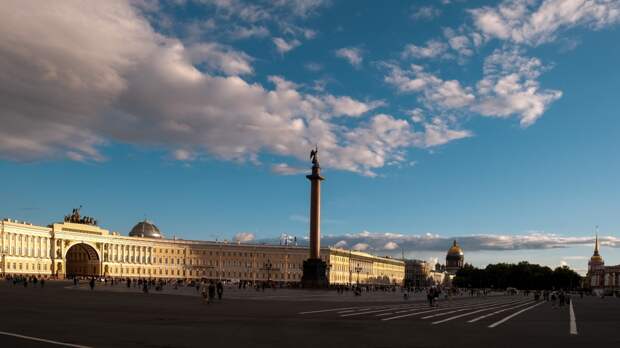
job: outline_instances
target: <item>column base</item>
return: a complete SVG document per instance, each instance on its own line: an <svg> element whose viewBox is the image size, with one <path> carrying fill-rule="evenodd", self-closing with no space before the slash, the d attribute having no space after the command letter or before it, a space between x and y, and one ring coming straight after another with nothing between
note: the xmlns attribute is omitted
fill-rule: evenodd
<svg viewBox="0 0 620 348"><path fill-rule="evenodd" d="M303 288L315 289L323 289L329 287L329 281L326 274L327 270L327 264L320 259L308 259L303 262L303 275L301 280L301 284Z"/></svg>

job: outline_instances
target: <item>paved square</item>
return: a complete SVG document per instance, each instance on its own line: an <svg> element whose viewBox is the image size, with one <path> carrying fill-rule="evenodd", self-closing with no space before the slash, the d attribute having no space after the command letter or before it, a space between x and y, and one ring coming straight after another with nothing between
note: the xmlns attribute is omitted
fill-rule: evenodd
<svg viewBox="0 0 620 348"><path fill-rule="evenodd" d="M498 295L485 297L462 297L440 301L437 307L429 307L420 295L404 301L399 293L381 292L355 297L351 293L319 292L296 290L268 290L261 292L250 290L227 289L221 302L205 305L192 288L145 294L136 289L97 287L94 292L84 288L76 289L68 282L48 282L44 288L16 287L4 282L0 286L0 305L3 310L0 319L0 347L35 347L56 346L51 341L88 347L272 347L276 346L317 347L355 346L364 347L446 347L458 345L464 347L579 347L596 345L612 347L620 344L617 330L620 325L620 299L587 297L573 299L576 334L571 334L570 306L555 308L548 302L534 302L531 297ZM45 342L32 339L50 340Z"/></svg>

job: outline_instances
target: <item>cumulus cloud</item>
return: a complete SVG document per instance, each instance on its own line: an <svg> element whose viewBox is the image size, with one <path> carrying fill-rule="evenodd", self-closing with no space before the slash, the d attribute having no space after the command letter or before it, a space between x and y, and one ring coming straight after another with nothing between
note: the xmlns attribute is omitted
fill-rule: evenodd
<svg viewBox="0 0 620 348"><path fill-rule="evenodd" d="M507 51L498 49L485 59L484 68L484 78L477 83L477 90L479 97L479 102L471 108L485 116L506 117L516 114L519 118L521 125L525 127L534 123L544 112L550 104L562 96L562 92L557 90L541 90L537 78L545 69L539 59L523 57L517 49Z"/></svg>
<svg viewBox="0 0 620 348"><path fill-rule="evenodd" d="M246 54L235 50L230 47L215 43L199 43L191 46L187 51L188 56L193 64L205 64L211 71L222 72L227 75L237 75L252 74L253 70L251 64L252 58Z"/></svg>
<svg viewBox="0 0 620 348"><path fill-rule="evenodd" d="M532 125L548 109L549 105L562 96L562 91L547 89L541 89L537 78L547 69L538 58L524 57L520 49L516 48L497 49L485 59L482 79L478 81L475 88L462 85L458 80L444 80L437 76L428 72L420 65L412 64L409 69L403 69L393 64L386 64L389 72L384 78L385 82L396 87L400 93L417 93L420 101L427 109L437 112L446 112L475 113L485 116L506 118L515 115L520 121L521 126L526 127Z"/></svg>
<svg viewBox="0 0 620 348"><path fill-rule="evenodd" d="M381 126L386 116L375 117L345 126L332 123L329 119L339 116L357 117L382 105L382 101L359 101L347 96L303 93L295 83L278 76L268 77L273 87L248 82L239 76L252 73L251 57L218 43L185 44L178 39L157 33L135 8L125 2L83 3L71 1L52 4L23 1L5 3L11 10L0 12L0 70L10 73L0 75L0 122L0 157L19 161L64 157L76 160L105 160L100 148L110 141L168 149L174 158L186 161L205 154L226 160L259 162L260 153L265 152L306 160L309 148L318 143L321 148L323 163L327 166L371 175L388 161L402 158L402 147L411 145L409 141L381 140L385 147L359 139L351 139L351 134L366 134L374 140L393 131ZM280 165L276 170L291 170Z"/></svg>
<svg viewBox="0 0 620 348"><path fill-rule="evenodd" d="M284 163L280 163L278 164L274 164L271 168L272 172L282 175L295 175L306 172L309 170L306 168L297 167L293 167L288 164Z"/></svg>
<svg viewBox="0 0 620 348"><path fill-rule="evenodd" d="M234 39L262 38L268 37L270 35L270 31L266 27L261 25L255 26L237 26L230 31L230 36Z"/></svg>
<svg viewBox="0 0 620 348"><path fill-rule="evenodd" d="M384 79L387 83L396 87L399 91L404 93L413 92L418 92L422 94L422 102L426 104L429 108L438 107L445 109L456 109L465 107L471 105L475 98L470 87L464 87L458 80L444 80L430 73L426 72L421 65L412 64L408 70L404 70L397 66L393 65L388 65L390 72Z"/></svg>
<svg viewBox="0 0 620 348"><path fill-rule="evenodd" d="M404 50L402 53L403 58L433 58L443 56L448 49L448 45L440 41L436 40L429 40L425 46L418 46L414 44L410 44L406 45Z"/></svg>
<svg viewBox="0 0 620 348"><path fill-rule="evenodd" d="M350 63L350 64L356 68L361 67L363 61L363 57L361 49L353 47L344 47L346 48L341 48L335 51L336 56L344 59Z"/></svg>
<svg viewBox="0 0 620 348"><path fill-rule="evenodd" d="M559 32L578 26L584 26L596 30L620 22L620 5L619 1L599 0L576 0L572 1L560 0L548 0L540 1L519 0L515 1L503 1L500 5L493 7L486 6L481 8L470 10L476 28L487 37L508 40L521 44L537 45L555 40Z"/></svg>
<svg viewBox="0 0 620 348"><path fill-rule="evenodd" d="M369 249L369 245L366 243L358 243L354 245L353 245L351 249L359 251L365 251Z"/></svg>
<svg viewBox="0 0 620 348"><path fill-rule="evenodd" d="M414 8L411 14L411 18L415 20L430 20L440 16L442 11L438 8L433 6L421 6L423 7Z"/></svg>
<svg viewBox="0 0 620 348"><path fill-rule="evenodd" d="M394 250L398 248L399 248L399 246L396 242L392 241L389 241L384 245L382 249L387 250Z"/></svg>
<svg viewBox="0 0 620 348"><path fill-rule="evenodd" d="M276 47L277 51L282 54L286 53L301 45L301 43L299 40L295 39L288 41L280 37L275 37L274 39L273 37L273 42Z"/></svg>
<svg viewBox="0 0 620 348"><path fill-rule="evenodd" d="M255 235L253 233L247 232L238 232L240 233L236 233L233 239L236 242L242 243L243 242L250 242L254 240L255 239Z"/></svg>
<svg viewBox="0 0 620 348"><path fill-rule="evenodd" d="M322 237L322 243L329 245L353 245L353 249L359 245L364 246L365 250L393 251L393 255L397 255L401 248L406 252L434 251L445 252L451 245L453 240L456 239L465 252L479 251L524 250L538 250L564 248L575 246L585 246L594 247L594 236L563 236L551 233L535 232L514 235L496 234L481 234L450 237L431 234L416 235L399 233L382 233L363 231L363 232L340 235L326 235ZM599 240L602 245L616 248L620 247L620 238L609 236L600 236ZM586 256L567 256L565 260L582 260Z"/></svg>

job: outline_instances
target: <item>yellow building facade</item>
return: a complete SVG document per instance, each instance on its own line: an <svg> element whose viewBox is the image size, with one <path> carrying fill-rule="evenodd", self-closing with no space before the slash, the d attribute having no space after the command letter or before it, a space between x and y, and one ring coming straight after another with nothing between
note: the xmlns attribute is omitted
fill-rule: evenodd
<svg viewBox="0 0 620 348"><path fill-rule="evenodd" d="M308 249L304 247L258 244L199 241L131 236L123 236L115 232L111 232L92 223L65 222L52 224L44 227L5 218L0 224L0 272L4 275L20 275L63 278L73 276L91 276L133 278L176 279L214 279L257 282L268 281L296 283L301 280L304 260L308 258ZM330 284L398 284L402 284L405 272L404 262L396 259L375 256L367 253L333 248L322 248L320 257L327 263Z"/></svg>

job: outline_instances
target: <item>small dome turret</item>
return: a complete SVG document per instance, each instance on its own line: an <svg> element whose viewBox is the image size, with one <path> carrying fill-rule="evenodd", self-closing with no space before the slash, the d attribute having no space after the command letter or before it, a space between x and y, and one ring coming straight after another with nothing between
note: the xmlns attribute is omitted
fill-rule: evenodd
<svg viewBox="0 0 620 348"><path fill-rule="evenodd" d="M146 220L142 221L135 225L129 233L129 236L134 237L159 238L163 238L164 237L158 228L154 224L149 221L145 219Z"/></svg>

